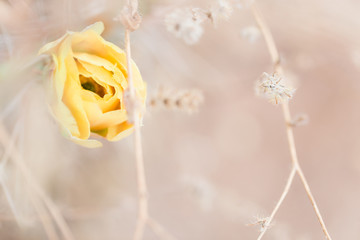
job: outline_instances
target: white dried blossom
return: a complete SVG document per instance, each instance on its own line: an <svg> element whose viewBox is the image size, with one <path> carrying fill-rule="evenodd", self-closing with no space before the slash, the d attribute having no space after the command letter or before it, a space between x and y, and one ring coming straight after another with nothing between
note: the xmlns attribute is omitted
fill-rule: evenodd
<svg viewBox="0 0 360 240"><path fill-rule="evenodd" d="M242 37L251 43L256 42L254 41L258 40L261 35L261 33L258 27L254 26L249 26L243 29L242 28L241 35Z"/></svg>
<svg viewBox="0 0 360 240"><path fill-rule="evenodd" d="M202 35L204 31L201 23L202 23L201 19L197 18L192 9L176 9L165 17L165 22L167 30L172 33L178 38L183 39L189 45L197 43Z"/></svg>
<svg viewBox="0 0 360 240"><path fill-rule="evenodd" d="M295 90L291 88L285 86L281 83L282 77L276 73L272 75L268 74L269 73L264 72L261 77L256 86L256 90L258 94L263 96L270 100L272 102L276 104L280 103L281 102L287 101L292 98L293 94Z"/></svg>
<svg viewBox="0 0 360 240"><path fill-rule="evenodd" d="M210 8L208 17L213 23L216 26L221 19L228 20L232 14L233 10L233 8L229 1L225 0L217 0L215 4L213 4Z"/></svg>
<svg viewBox="0 0 360 240"><path fill-rule="evenodd" d="M268 221L270 221L270 217L266 216L257 215L256 217L255 215L253 222L252 220L250 224L247 224L247 226L256 226L256 225L260 226L260 232L262 232L271 227L272 227L272 224Z"/></svg>
<svg viewBox="0 0 360 240"><path fill-rule="evenodd" d="M209 19L210 18L210 14L209 10L204 9L200 8L192 8L191 10L194 21L197 21L198 23L202 23Z"/></svg>

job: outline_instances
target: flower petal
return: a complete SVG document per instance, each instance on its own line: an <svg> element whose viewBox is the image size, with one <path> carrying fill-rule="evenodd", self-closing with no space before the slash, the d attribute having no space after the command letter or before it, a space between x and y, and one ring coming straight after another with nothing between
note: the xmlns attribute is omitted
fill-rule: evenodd
<svg viewBox="0 0 360 240"><path fill-rule="evenodd" d="M133 125L127 122L124 122L124 123L114 126L108 128L108 133L106 138L110 141L117 141L122 139L130 135L134 130Z"/></svg>
<svg viewBox="0 0 360 240"><path fill-rule="evenodd" d="M50 92L53 94L51 103L52 111L56 119L61 123L62 127L69 130L73 136L84 138L88 137L90 133L90 129L88 121L86 119L86 115L84 111L81 111L81 106L74 107L82 102L76 103L77 99L73 99L73 95L76 98L74 91L79 88L74 87L78 81L78 73L75 62L72 56L71 45L71 35L67 35L62 41L60 45L55 50L55 46L51 49L55 66L55 70L53 74L51 86L50 87L54 90Z"/></svg>
<svg viewBox="0 0 360 240"><path fill-rule="evenodd" d="M117 110L111 111L104 113L102 112L100 107L99 106L96 102L92 102L84 101L83 104L85 110L91 126L91 130L94 131L98 130L103 129L110 126L119 124L125 122L127 119L127 114L125 110Z"/></svg>
<svg viewBox="0 0 360 240"><path fill-rule="evenodd" d="M102 146L102 143L99 141L92 139L81 139L73 136L69 131L66 130L62 133L64 133L65 138L67 138L76 143L82 146L89 148L97 148Z"/></svg>
<svg viewBox="0 0 360 240"><path fill-rule="evenodd" d="M85 28L82 32L83 33L90 30L95 32L99 35L101 35L102 34L104 30L104 26L103 22L99 21L100 22L97 22Z"/></svg>
<svg viewBox="0 0 360 240"><path fill-rule="evenodd" d="M113 64L109 61L105 59L91 54L85 53L74 53L74 57L80 62L83 64L92 65L100 67L104 67L109 73L113 72L113 76L110 78L116 80L118 83L114 83L112 80L112 83L118 85L116 84L120 83L123 89L127 89L127 82L125 77L123 73L118 69L116 64Z"/></svg>
<svg viewBox="0 0 360 240"><path fill-rule="evenodd" d="M65 39L69 36L69 33L67 33L64 35L59 39L55 41L48 43L39 50L38 55L47 53L50 54L54 52L64 40Z"/></svg>

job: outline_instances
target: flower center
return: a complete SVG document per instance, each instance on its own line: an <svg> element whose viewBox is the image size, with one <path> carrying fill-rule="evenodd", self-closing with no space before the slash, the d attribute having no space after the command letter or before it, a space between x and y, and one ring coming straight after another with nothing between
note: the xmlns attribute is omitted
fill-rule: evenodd
<svg viewBox="0 0 360 240"><path fill-rule="evenodd" d="M95 93L101 97L104 97L106 90L103 86L99 85L96 81L91 78L83 77L85 76L80 75L80 79L81 85L83 89L88 90Z"/></svg>

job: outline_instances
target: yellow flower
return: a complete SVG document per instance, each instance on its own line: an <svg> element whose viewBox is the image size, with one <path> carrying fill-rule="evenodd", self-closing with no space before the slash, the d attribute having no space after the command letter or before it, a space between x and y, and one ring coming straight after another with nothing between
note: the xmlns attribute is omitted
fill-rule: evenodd
<svg viewBox="0 0 360 240"><path fill-rule="evenodd" d="M55 118L59 123L66 137L79 144L88 147L99 147L103 144L94 139L89 139L91 133L105 138L110 141L117 141L129 135L133 130L133 125L127 121L128 117L126 107L124 103L124 91L128 88L127 75L126 56L123 50L111 43L106 41L100 36L104 29L103 22L98 22L79 32L68 32L61 38L44 46L39 53L47 53L52 55L55 67L50 84L50 107ZM131 65L133 74L133 80L137 95L140 99L143 105L145 104L146 92L146 86L135 63L132 61Z"/></svg>

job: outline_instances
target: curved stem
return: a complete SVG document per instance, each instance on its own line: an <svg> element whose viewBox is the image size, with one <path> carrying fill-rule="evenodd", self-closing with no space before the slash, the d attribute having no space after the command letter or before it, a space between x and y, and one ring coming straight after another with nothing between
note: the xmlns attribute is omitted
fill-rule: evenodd
<svg viewBox="0 0 360 240"><path fill-rule="evenodd" d="M286 185L280 198L272 212L269 218L267 219L261 232L257 239L259 240L262 238L269 227L275 215L279 209L281 205L285 199L291 187L294 177L296 173L296 168L293 166L287 181Z"/></svg>
<svg viewBox="0 0 360 240"><path fill-rule="evenodd" d="M291 156L291 160L293 165L292 171L289 178L286 186L281 197L271 215L269 219L266 223L266 227L261 233L257 239L260 240L265 233L267 228L286 196L291 184L293 177L293 171L296 171L301 180L307 194L319 221L322 229L327 240L332 240L328 232L315 200L312 194L309 186L301 168L298 159L296 151L296 147L294 138L293 129L291 125L291 116L288 102L283 102L282 107L283 113L286 126L287 137ZM284 71L280 63L280 59L279 52L277 48L273 37L269 28L266 24L262 17L260 12L253 2L252 9L252 13L263 35L274 66L275 71L283 75Z"/></svg>

